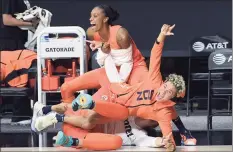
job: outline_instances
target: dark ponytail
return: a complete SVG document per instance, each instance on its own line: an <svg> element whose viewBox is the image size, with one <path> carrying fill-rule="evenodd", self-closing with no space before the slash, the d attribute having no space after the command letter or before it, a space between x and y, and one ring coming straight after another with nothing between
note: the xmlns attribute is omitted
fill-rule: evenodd
<svg viewBox="0 0 233 152"><path fill-rule="evenodd" d="M110 6L106 5L99 5L95 7L97 7L103 9L103 10L105 14L105 16L109 18L108 23L110 25L112 25L114 21L116 21L119 17L120 16L119 13Z"/></svg>

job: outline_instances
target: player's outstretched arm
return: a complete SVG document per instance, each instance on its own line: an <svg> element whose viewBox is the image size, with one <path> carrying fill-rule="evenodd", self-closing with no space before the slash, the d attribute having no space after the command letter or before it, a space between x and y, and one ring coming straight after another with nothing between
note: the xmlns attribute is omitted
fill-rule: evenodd
<svg viewBox="0 0 233 152"><path fill-rule="evenodd" d="M151 51L150 61L149 70L149 76L154 82L156 80L161 81L162 79L162 77L160 71L161 60L162 52L163 47L165 39L167 36L174 35L174 33L170 32L174 29L175 25L171 26L166 24L164 24L161 29L161 31L158 37L157 38L155 43Z"/></svg>

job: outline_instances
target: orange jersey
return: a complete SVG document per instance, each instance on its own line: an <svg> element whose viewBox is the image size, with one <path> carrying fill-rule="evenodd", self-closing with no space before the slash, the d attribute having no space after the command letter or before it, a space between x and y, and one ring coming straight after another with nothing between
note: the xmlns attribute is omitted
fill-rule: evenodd
<svg viewBox="0 0 233 152"><path fill-rule="evenodd" d="M160 70L161 59L162 53L163 43L159 44L155 43L152 49L150 60L149 72L147 74L147 78L143 81L134 85L130 86L126 85L127 86L122 86L114 84L110 87L111 92L111 96L114 96L114 102L116 102L126 106L129 110L130 111L130 115L137 116L149 119L151 119L149 115L147 115L147 112L166 107L170 107L175 105L175 103L171 101L160 102L156 102L155 97L158 89L161 85L163 83L162 76Z"/></svg>
<svg viewBox="0 0 233 152"><path fill-rule="evenodd" d="M121 49L117 42L116 37L118 31L121 27L120 25L116 25L114 26L110 26L110 37L108 41L108 42L110 45L111 49L118 50L116 49ZM136 45L132 38L131 39L132 46L133 52L133 60L134 66L140 65L143 61L144 63L144 58L139 50ZM94 40L97 41L101 41L101 38L97 31L94 35Z"/></svg>

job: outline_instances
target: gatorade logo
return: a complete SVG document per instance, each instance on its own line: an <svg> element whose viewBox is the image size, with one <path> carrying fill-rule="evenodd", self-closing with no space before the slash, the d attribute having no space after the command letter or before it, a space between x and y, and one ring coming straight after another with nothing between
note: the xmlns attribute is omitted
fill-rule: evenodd
<svg viewBox="0 0 233 152"><path fill-rule="evenodd" d="M48 52L74 52L74 47L69 47L65 48L45 48L45 51Z"/></svg>

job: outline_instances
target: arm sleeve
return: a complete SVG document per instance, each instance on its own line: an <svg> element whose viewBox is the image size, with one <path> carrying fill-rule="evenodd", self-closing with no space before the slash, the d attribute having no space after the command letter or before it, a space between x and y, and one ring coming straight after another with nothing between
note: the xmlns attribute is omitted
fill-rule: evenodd
<svg viewBox="0 0 233 152"><path fill-rule="evenodd" d="M127 81L131 73L133 66L133 54L132 45L131 45L126 49L113 50L112 49L111 54L113 57L114 63L115 61L115 65L120 66L119 75L121 84L122 83Z"/></svg>
<svg viewBox="0 0 233 152"><path fill-rule="evenodd" d="M104 62L104 66L105 68L106 74L111 84L112 83L119 83L121 82L121 78L114 62L114 60L113 60L111 55L110 55L108 56L107 56Z"/></svg>
<svg viewBox="0 0 233 152"><path fill-rule="evenodd" d="M132 70L133 66L133 62L127 62L129 63L124 63L121 65L119 74L120 76L121 82L126 82L128 79Z"/></svg>
<svg viewBox="0 0 233 152"><path fill-rule="evenodd" d="M102 67L104 66L105 59L107 58L108 54L107 54L101 51L103 50L99 49L98 50L96 56L97 63Z"/></svg>
<svg viewBox="0 0 233 152"><path fill-rule="evenodd" d="M157 43L159 42L155 42L155 43L152 49L150 58L149 73L149 77L152 81L152 82L156 81L160 81L162 80L162 76L160 71L161 59L162 55L162 51L164 44L163 42Z"/></svg>

